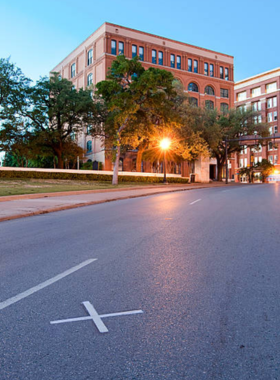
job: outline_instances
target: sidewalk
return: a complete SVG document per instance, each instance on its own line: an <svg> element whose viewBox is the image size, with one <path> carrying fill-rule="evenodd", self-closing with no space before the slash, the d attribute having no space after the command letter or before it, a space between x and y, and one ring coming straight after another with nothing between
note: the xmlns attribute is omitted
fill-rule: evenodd
<svg viewBox="0 0 280 380"><path fill-rule="evenodd" d="M157 194L207 188L228 186L232 186L236 184L227 185L223 183L213 183L209 184L199 184L173 185L144 187L117 189L100 190L78 191L54 193L32 194L24 195L6 196L0 198L0 222L3 221L42 214L69 209L119 200L124 199L133 198Z"/></svg>

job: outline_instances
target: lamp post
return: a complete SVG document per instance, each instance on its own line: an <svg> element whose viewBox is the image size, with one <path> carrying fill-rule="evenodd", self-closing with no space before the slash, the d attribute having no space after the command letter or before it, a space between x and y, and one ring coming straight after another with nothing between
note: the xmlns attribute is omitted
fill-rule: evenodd
<svg viewBox="0 0 280 380"><path fill-rule="evenodd" d="M160 147L162 148L164 157L163 168L164 166L164 176L163 183L166 184L167 184L166 175L166 169L167 165L166 158L166 153L167 149L169 149L171 142L169 138L164 138L160 143Z"/></svg>

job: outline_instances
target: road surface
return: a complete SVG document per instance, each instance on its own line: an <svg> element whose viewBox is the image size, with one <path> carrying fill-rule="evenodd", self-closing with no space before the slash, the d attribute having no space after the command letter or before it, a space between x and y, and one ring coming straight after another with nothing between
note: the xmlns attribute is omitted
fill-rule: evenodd
<svg viewBox="0 0 280 380"><path fill-rule="evenodd" d="M0 223L0 380L147 380L182 379L265 380L280 379L280 300L280 187L276 185L256 185L239 187L204 189L131 199L4 222Z"/></svg>

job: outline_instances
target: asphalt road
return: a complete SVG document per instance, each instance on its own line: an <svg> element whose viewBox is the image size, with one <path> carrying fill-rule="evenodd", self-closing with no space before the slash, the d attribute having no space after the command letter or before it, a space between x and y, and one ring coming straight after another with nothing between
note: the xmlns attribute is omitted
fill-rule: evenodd
<svg viewBox="0 0 280 380"><path fill-rule="evenodd" d="M280 186L274 185L251 186L207 189L152 196L115 202L0 223L0 380L117 380L186 379L261 380L280 379L280 300ZM90 319L57 324L49 323L57 320L90 316L84 305L85 300L98 312ZM101 315L142 309L142 314L120 315L99 318ZM105 326L108 332L99 332Z"/></svg>

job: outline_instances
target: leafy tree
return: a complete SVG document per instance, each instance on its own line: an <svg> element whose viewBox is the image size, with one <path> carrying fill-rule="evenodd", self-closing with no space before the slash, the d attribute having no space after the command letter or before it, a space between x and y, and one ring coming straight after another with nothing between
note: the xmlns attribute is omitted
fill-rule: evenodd
<svg viewBox="0 0 280 380"><path fill-rule="evenodd" d="M9 113L9 106L25 102L26 93L29 87L31 80L25 77L21 70L14 65L14 64L10 62L10 59L1 58L0 61L0 118L5 119Z"/></svg>
<svg viewBox="0 0 280 380"><path fill-rule="evenodd" d="M218 174L218 180L222 181L222 173L226 158L225 145L225 140L236 139L243 135L253 135L255 130L259 136L264 136L268 134L268 129L266 123L256 123L256 118L259 114L251 109L246 110L242 109L232 109L227 112L229 113L220 113L216 110L201 109L195 118L193 125L194 131L201 131L201 136L208 144L213 157L217 158ZM236 152L240 152L242 148L241 144L237 141L235 142L227 142L228 155Z"/></svg>
<svg viewBox="0 0 280 380"><path fill-rule="evenodd" d="M133 140L138 142L138 147L151 134L155 125L158 131L164 131L166 127L172 123L176 123L177 116L173 109L173 100L176 96L176 92L172 84L174 78L172 74L164 70L152 68L145 70L137 58L130 60L121 55L113 63L108 73L107 80L99 82L96 86L97 90L96 94L99 98L97 104L104 104L108 112L107 116L102 127L107 140L112 142L115 148L115 160L112 184L118 184L118 173L119 161L121 150L121 145L127 143L134 145Z"/></svg>
<svg viewBox="0 0 280 380"><path fill-rule="evenodd" d="M84 126L89 121L89 115L93 109L93 103L90 91L81 89L78 91L74 90L72 83L66 79L60 79L56 72L49 78L44 78L39 80L36 85L27 89L24 96L24 100L9 104L8 111L4 116L9 119L3 122L1 134L2 143L6 144L11 141L14 135L23 136L28 141L32 140L32 147L51 151L53 156L57 158L58 168L63 168L65 158L69 159L69 154L73 160L73 153L80 155L82 151L73 139L76 136L83 130Z"/></svg>
<svg viewBox="0 0 280 380"><path fill-rule="evenodd" d="M274 165L270 163L271 162L266 159L263 159L262 162L257 163L255 168L261 172L262 179L264 183L266 179L266 178L273 173L274 169L275 169Z"/></svg>

